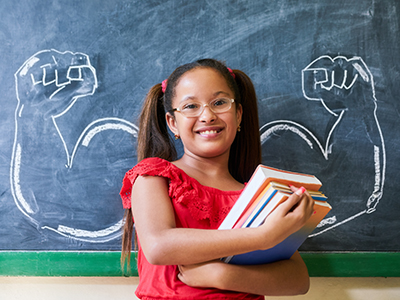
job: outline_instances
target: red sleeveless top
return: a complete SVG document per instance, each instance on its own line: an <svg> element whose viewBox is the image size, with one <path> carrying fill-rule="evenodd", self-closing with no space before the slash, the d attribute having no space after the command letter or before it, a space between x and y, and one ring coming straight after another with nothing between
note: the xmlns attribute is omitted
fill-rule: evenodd
<svg viewBox="0 0 400 300"><path fill-rule="evenodd" d="M143 175L164 177L169 179L169 196L175 212L176 226L183 228L217 229L235 202L242 191L223 191L210 187L202 185L196 180L168 161L158 158L149 158L143 160L125 174L120 195L121 195L124 208L131 208L131 189L137 177ZM178 299L182 300L203 299L264 299L264 296L207 288L191 288L179 280L177 276L179 272L178 267L174 265L162 266L148 264L139 243L137 266L139 275L139 284L135 293L137 297L144 300L167 299Z"/></svg>

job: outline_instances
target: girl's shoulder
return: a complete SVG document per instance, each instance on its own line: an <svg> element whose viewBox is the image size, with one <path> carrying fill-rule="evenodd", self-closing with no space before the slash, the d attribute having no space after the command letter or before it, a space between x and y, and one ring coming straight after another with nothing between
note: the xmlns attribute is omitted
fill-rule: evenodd
<svg viewBox="0 0 400 300"><path fill-rule="evenodd" d="M159 158L155 157L151 157L142 160L131 169L127 171L124 177L122 184L122 188L120 192L123 202L124 208L130 208L131 196L131 191L132 187L136 180L140 176L154 176L167 178L169 182L169 190L174 189L178 190L182 190L183 188L187 190L194 185L195 186L200 184L197 181L189 176L182 170L169 161Z"/></svg>
<svg viewBox="0 0 400 300"><path fill-rule="evenodd" d="M168 177L167 174L176 172L180 170L176 167L170 162L166 160L159 158L155 157L151 157L142 160L130 170L125 175L130 177L135 176L141 176L145 175L150 176L157 176Z"/></svg>

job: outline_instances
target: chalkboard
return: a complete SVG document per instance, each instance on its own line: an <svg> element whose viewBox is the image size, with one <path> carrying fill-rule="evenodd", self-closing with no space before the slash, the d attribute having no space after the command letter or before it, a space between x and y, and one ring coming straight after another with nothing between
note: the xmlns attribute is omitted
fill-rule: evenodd
<svg viewBox="0 0 400 300"><path fill-rule="evenodd" d="M31 252L37 260L36 253L61 253L56 260L72 250L77 255L73 262L87 254L116 252L120 251L123 208L118 194L124 173L136 163L137 118L145 95L150 87L166 78L177 66L200 58L211 57L226 61L228 67L245 71L254 81L259 101L260 133L263 163L274 167L315 174L323 183L322 190L326 193L333 208L327 217L301 247L302 252L333 253L339 252L398 253L400 249L400 201L396 200L399 193L400 130L400 60L400 4L397 0L377 1L263 1L177 1L94 0L88 1L17 1L3 0L0 4L0 89L1 93L0 152L0 214L0 263L4 264L9 256L24 259L19 253ZM3 265L0 274L10 274ZM34 267L30 274L36 275Z"/></svg>

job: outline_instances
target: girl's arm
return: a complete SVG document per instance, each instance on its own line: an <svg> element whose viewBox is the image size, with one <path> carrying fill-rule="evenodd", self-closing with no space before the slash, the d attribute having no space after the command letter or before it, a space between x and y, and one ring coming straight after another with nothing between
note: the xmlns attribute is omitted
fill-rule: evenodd
<svg viewBox="0 0 400 300"><path fill-rule="evenodd" d="M288 260L284 260L264 265L252 265L248 266L227 264L220 261L214 261L201 264L185 266L179 266L180 273L178 276L181 281L190 286L195 287L206 287L270 296L298 295L307 293L309 286L309 277L307 268L297 250L294 255Z"/></svg>
<svg viewBox="0 0 400 300"><path fill-rule="evenodd" d="M168 193L168 184L167 179L160 177L145 176L137 178L132 189L132 209L135 222L135 227L146 259L152 264L169 265L188 265L205 262L229 256L252 251L271 248L302 227L313 212L313 201L307 194L299 195L294 193L270 215L264 225L256 228L242 228L231 230L208 230L184 228L176 228L174 211Z"/></svg>

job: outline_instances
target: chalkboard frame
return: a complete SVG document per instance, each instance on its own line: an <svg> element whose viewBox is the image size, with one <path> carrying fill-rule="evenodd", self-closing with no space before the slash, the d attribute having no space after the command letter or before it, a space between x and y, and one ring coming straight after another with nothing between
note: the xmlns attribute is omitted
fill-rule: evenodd
<svg viewBox="0 0 400 300"><path fill-rule="evenodd" d="M120 257L121 253L118 251L100 252L54 251L2 251L0 254L0 276L33 276L42 277L65 276L79 276L84 277L94 276L99 277L138 276L137 269L135 262L136 258L136 253L132 254L132 263L130 272L122 271L120 265ZM300 252L308 268L311 277L400 277L400 269L393 266L400 265L400 252Z"/></svg>

